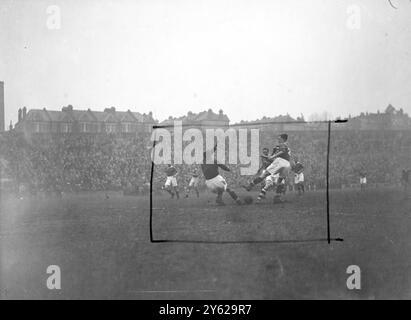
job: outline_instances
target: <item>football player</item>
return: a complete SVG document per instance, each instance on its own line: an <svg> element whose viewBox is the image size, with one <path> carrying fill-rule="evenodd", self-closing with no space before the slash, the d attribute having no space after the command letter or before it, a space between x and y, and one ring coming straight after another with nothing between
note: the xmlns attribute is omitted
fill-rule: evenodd
<svg viewBox="0 0 411 320"><path fill-rule="evenodd" d="M302 164L298 161L297 160L295 164L292 169L292 170L294 173L294 184L298 195L303 195L301 194L305 193L304 179L304 174L303 170L304 168Z"/></svg>
<svg viewBox="0 0 411 320"><path fill-rule="evenodd" d="M191 174L191 178L188 185L186 192L186 196L184 197L188 198L189 194L193 188L196 193L198 199L199 196L199 192L198 188L199 182L199 175L197 171L197 169L194 169Z"/></svg>
<svg viewBox="0 0 411 320"><path fill-rule="evenodd" d="M170 164L168 164L168 166L165 171L167 177L165 183L164 188L171 196L173 199L175 194L178 200L179 199L179 195L177 181L176 177L177 173L177 171L175 167Z"/></svg>
<svg viewBox="0 0 411 320"><path fill-rule="evenodd" d="M266 169L264 175L252 181L245 187L247 191L250 191L254 185L260 182L265 178L265 185L262 189L258 197L258 200L265 198L266 193L272 186L277 185L275 201L280 201L285 187L285 183L283 183L289 172L291 166L290 163L290 150L287 143L288 138L288 134L282 134L278 136L278 144L273 150L272 155L268 156L261 156L272 162Z"/></svg>
<svg viewBox="0 0 411 320"><path fill-rule="evenodd" d="M225 164L219 164L216 159L210 164L207 163L207 152L204 152L203 157L203 164L201 164L201 169L206 180L205 183L208 189L212 192L217 194L216 203L219 205L225 205L222 198L224 192L226 191L237 204L242 204L241 201L235 192L228 187L227 183L223 177L219 173L219 168L225 171L231 171ZM217 146L215 146L213 151L216 151Z"/></svg>

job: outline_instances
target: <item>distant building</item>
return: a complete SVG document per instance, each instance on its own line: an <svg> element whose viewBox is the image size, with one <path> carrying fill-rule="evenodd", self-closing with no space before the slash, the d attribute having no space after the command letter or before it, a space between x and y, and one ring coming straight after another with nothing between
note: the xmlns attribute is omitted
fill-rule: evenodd
<svg viewBox="0 0 411 320"><path fill-rule="evenodd" d="M397 110L390 104L386 108L384 113L376 112L378 113L362 113L358 116L349 119L348 123L349 129L360 130L411 130L411 119L408 114L404 113L402 109Z"/></svg>
<svg viewBox="0 0 411 320"><path fill-rule="evenodd" d="M160 123L160 126L172 126L174 123L174 121L182 121L183 126L203 129L212 128L224 128L229 126L230 121L227 115L224 114L223 110L219 110L219 113L214 113L212 109L207 110L209 111L205 111L198 113L188 112L186 116L177 117L175 118L170 116L168 119Z"/></svg>
<svg viewBox="0 0 411 320"><path fill-rule="evenodd" d="M44 109L34 109L27 111L26 107L18 110L18 121L15 125L15 130L24 132L29 135L35 133L123 133L150 132L157 121L153 119L152 113L145 114L129 111L118 111L113 107L107 108L103 111L81 110L76 110L70 105L58 111Z"/></svg>
<svg viewBox="0 0 411 320"><path fill-rule="evenodd" d="M151 132L153 126L158 124L157 120L153 119L152 113L146 114L129 111L118 111L113 107L107 108L103 111L81 110L76 110L70 105L58 111L44 109L34 109L27 111L27 107L19 108L18 113L18 121L15 125L15 130L24 132L25 134L42 133L121 133ZM333 126L333 130L411 130L411 118L401 109L397 110L390 104L383 113L362 113L358 116L348 118L348 122ZM308 131L327 130L327 126L322 123L314 123L306 122L302 116L295 119L288 114L274 117L264 117L258 120L250 121L242 121L234 125L238 127L258 128L262 130L287 131ZM176 117L171 116L166 120L161 122L159 126L173 126L175 121L181 121L186 128L190 127L203 129L210 128L227 128L231 124L228 117L221 109L217 114L211 109L198 113L188 112L186 116ZM4 132L4 120L3 83L0 81L0 117L2 129Z"/></svg>
<svg viewBox="0 0 411 320"><path fill-rule="evenodd" d="M411 130L411 119L402 109L396 110L391 104L386 107L384 114L380 112L374 113L362 113L358 116L353 117L349 116L347 123L342 123L333 126L333 130L359 130L363 131L372 130ZM262 130L266 129L280 131L310 131L327 130L327 125L320 122L306 122L302 116L295 119L287 114L274 117L264 117L260 119L252 121L242 121L236 124L236 126L242 126L250 128L258 128Z"/></svg>
<svg viewBox="0 0 411 320"><path fill-rule="evenodd" d="M261 130L267 129L271 130L282 131L292 131L307 130L307 126L303 116L296 119L293 118L288 114L284 115L280 115L273 117L268 117L264 116L263 118L251 121L242 121L235 125L240 127L243 126L249 128L257 128Z"/></svg>

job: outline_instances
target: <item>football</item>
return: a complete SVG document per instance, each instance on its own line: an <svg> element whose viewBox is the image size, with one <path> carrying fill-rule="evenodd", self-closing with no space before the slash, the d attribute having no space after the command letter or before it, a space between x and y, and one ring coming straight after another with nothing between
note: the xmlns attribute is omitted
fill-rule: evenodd
<svg viewBox="0 0 411 320"><path fill-rule="evenodd" d="M248 205L253 203L253 198L250 196L248 195L243 198L243 202Z"/></svg>

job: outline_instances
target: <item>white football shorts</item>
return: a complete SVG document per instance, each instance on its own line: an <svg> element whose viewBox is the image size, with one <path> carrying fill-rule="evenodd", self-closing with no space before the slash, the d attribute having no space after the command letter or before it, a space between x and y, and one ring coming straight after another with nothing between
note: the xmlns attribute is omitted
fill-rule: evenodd
<svg viewBox="0 0 411 320"><path fill-rule="evenodd" d="M227 187L227 184L224 178L220 175L217 176L209 180L206 180L205 183L207 187L211 192L218 193L218 191L225 191Z"/></svg>
<svg viewBox="0 0 411 320"><path fill-rule="evenodd" d="M165 183L165 187L170 187L168 186L177 187L177 180L175 176L168 176Z"/></svg>
<svg viewBox="0 0 411 320"><path fill-rule="evenodd" d="M282 158L278 157L277 157L266 170L272 175L279 174L280 174L281 177L286 177L291 167L290 164L290 162Z"/></svg>
<svg viewBox="0 0 411 320"><path fill-rule="evenodd" d="M192 177L189 183L189 187L197 187L199 183L199 177Z"/></svg>

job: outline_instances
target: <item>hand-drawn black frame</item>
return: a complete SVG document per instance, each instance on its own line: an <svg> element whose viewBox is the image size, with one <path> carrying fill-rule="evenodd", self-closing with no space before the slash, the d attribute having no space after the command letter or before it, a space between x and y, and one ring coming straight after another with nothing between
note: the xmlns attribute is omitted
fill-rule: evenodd
<svg viewBox="0 0 411 320"><path fill-rule="evenodd" d="M331 123L346 123L348 120L335 120L333 121L317 121L307 122L303 121L285 122L268 122L260 123L260 125L279 124L294 124L299 123L303 124L316 123L327 123L328 125L327 149L326 162L326 206L327 228L327 237L325 238L302 239L276 240L250 240L228 241L193 240L171 239L154 239L153 232L153 184L154 168L155 164L152 160L150 179L150 216L149 220L150 234L150 243L184 243L219 244L236 244L267 243L293 243L316 242L323 242L327 241L329 245L333 241L343 241L343 238L332 238L330 228L330 209L329 186L329 163L330 155L331 133ZM153 130L160 128L165 128L172 127L172 125L153 125ZM229 126L232 127L245 125L243 124ZM153 149L155 146L155 141L153 141ZM188 126L191 124L183 125L184 126Z"/></svg>

